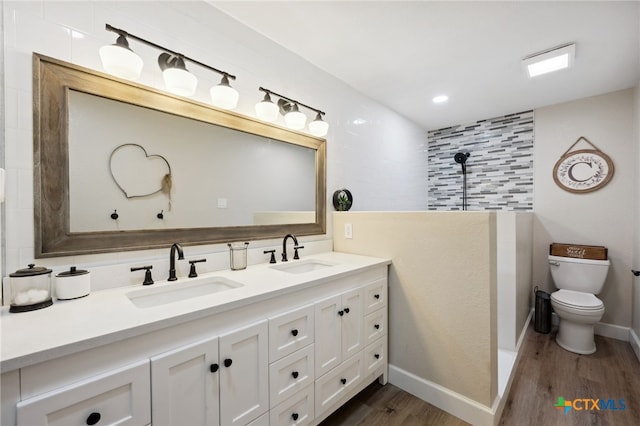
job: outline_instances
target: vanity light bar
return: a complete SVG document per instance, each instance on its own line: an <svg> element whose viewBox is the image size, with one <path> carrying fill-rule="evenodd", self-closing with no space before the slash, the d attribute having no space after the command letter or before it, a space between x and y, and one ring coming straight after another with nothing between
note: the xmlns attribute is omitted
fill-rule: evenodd
<svg viewBox="0 0 640 426"><path fill-rule="evenodd" d="M229 79L235 80L236 76L208 65L182 54L113 26L106 24L105 30L118 34L118 38L115 44L110 46L104 46L100 50L100 55L104 66L107 71L120 77L134 80L139 77L142 67L142 60L128 46L127 37L162 51L158 59L158 64L163 73L164 80L168 90L182 96L189 96L194 93L197 83L196 77L185 68L185 60L191 62L216 73L222 75L221 83L211 88L212 103L220 108L231 109L236 107L239 96L238 92L230 86Z"/></svg>
<svg viewBox="0 0 640 426"><path fill-rule="evenodd" d="M268 121L275 121L277 114L273 115L268 112L269 109L264 107L264 104L272 104L270 94L280 98L277 105L273 104L272 110L277 109L284 116L287 127L296 130L300 130L304 128L306 123L306 116L299 111L299 105L311 110L316 113L315 119L309 124L309 132L315 136L321 137L326 136L329 127L328 123L322 120L322 116L325 115L325 112L273 91L259 86L259 91L265 92L265 99L256 105L256 111L259 118Z"/></svg>

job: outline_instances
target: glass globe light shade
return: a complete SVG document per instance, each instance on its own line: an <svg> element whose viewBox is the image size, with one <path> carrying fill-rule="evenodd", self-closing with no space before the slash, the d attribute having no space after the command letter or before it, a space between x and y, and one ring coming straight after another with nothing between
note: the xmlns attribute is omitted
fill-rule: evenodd
<svg viewBox="0 0 640 426"><path fill-rule="evenodd" d="M128 44L126 40L123 36L119 36L118 40L116 44L103 46L99 50L99 54L105 71L115 76L130 80L137 80L140 76L143 65L142 59L134 52L128 48Z"/></svg>
<svg viewBox="0 0 640 426"><path fill-rule="evenodd" d="M177 68L166 68L163 72L163 77L167 90L172 93L182 96L190 96L194 94L197 86L197 79L195 76L185 69Z"/></svg>
<svg viewBox="0 0 640 426"><path fill-rule="evenodd" d="M218 85L211 87L210 92L212 104L220 108L225 109L233 109L237 106L239 98L239 93L234 88L230 86L228 79L226 75L224 75L221 81Z"/></svg>
<svg viewBox="0 0 640 426"><path fill-rule="evenodd" d="M286 113L284 118L286 124L288 128L295 130L300 130L305 127L307 118L306 115L300 112L297 104L293 104L293 106L290 111Z"/></svg>
<svg viewBox="0 0 640 426"><path fill-rule="evenodd" d="M309 125L309 131L312 135L320 137L326 136L329 126L328 122L323 121L320 113L318 112L316 117Z"/></svg>
<svg viewBox="0 0 640 426"><path fill-rule="evenodd" d="M266 93L264 99L256 104L255 107L256 114L259 119L269 122L273 122L277 120L279 112L279 108L276 104L272 102L269 93Z"/></svg>

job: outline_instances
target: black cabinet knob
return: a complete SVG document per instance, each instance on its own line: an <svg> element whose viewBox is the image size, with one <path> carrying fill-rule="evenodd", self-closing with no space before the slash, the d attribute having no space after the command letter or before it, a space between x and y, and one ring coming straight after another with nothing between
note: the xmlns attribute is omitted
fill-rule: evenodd
<svg viewBox="0 0 640 426"><path fill-rule="evenodd" d="M374 294L374 298L376 299L380 299L380 294Z"/></svg>
<svg viewBox="0 0 640 426"><path fill-rule="evenodd" d="M344 311L347 315L350 311L350 310L348 307L344 309Z"/></svg>
<svg viewBox="0 0 640 426"><path fill-rule="evenodd" d="M291 329L291 333L294 337L298 335L299 331L297 329L293 329L292 331Z"/></svg>
<svg viewBox="0 0 640 426"><path fill-rule="evenodd" d="M292 377L295 379L298 378L299 374L297 371L293 371L292 373Z"/></svg>
<svg viewBox="0 0 640 426"><path fill-rule="evenodd" d="M341 316L345 315L344 314L344 310L340 310L339 312L338 310L338 315Z"/></svg>
<svg viewBox="0 0 640 426"><path fill-rule="evenodd" d="M100 421L101 417L101 414L97 412L92 412L88 417L86 421L86 424L91 426L96 424Z"/></svg>
<svg viewBox="0 0 640 426"><path fill-rule="evenodd" d="M380 354L377 354L377 353L373 356L377 359L381 358L380 357Z"/></svg>
<svg viewBox="0 0 640 426"><path fill-rule="evenodd" d="M380 325L379 324L375 324L374 327L375 329L379 329L380 327Z"/></svg>
<svg viewBox="0 0 640 426"><path fill-rule="evenodd" d="M219 369L219 365L216 363L210 365L210 369L211 373L214 373L218 371Z"/></svg>
<svg viewBox="0 0 640 426"><path fill-rule="evenodd" d="M226 367L230 367L232 364L232 360L227 358L227 359L224 360L224 366Z"/></svg>
<svg viewBox="0 0 640 426"><path fill-rule="evenodd" d="M292 418L295 422L299 417L298 413L294 413L296 412L292 413Z"/></svg>
<svg viewBox="0 0 640 426"><path fill-rule="evenodd" d="M346 378L341 378L340 381L344 386L346 384L347 380Z"/></svg>

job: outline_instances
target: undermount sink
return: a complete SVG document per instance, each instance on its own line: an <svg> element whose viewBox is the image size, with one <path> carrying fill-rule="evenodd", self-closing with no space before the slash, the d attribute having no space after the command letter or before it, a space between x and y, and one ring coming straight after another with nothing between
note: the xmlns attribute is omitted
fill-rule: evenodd
<svg viewBox="0 0 640 426"><path fill-rule="evenodd" d="M297 261L293 261L290 263L284 263L277 265L271 266L271 268L285 272L296 274L305 273L327 268L330 267L335 266L335 264L312 259L307 260Z"/></svg>
<svg viewBox="0 0 640 426"><path fill-rule="evenodd" d="M210 278L203 278L193 282L179 282L158 287L151 287L129 292L126 295L137 308L146 308L158 306L224 291L236 288L243 286L243 284L221 277L212 277Z"/></svg>

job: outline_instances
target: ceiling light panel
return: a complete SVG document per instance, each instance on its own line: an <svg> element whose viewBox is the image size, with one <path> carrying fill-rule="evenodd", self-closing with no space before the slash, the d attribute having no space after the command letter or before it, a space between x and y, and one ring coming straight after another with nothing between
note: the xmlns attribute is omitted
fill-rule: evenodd
<svg viewBox="0 0 640 426"><path fill-rule="evenodd" d="M573 65L575 54L575 44L572 43L554 48L528 56L522 61L528 77L532 78L541 75L571 67Z"/></svg>

